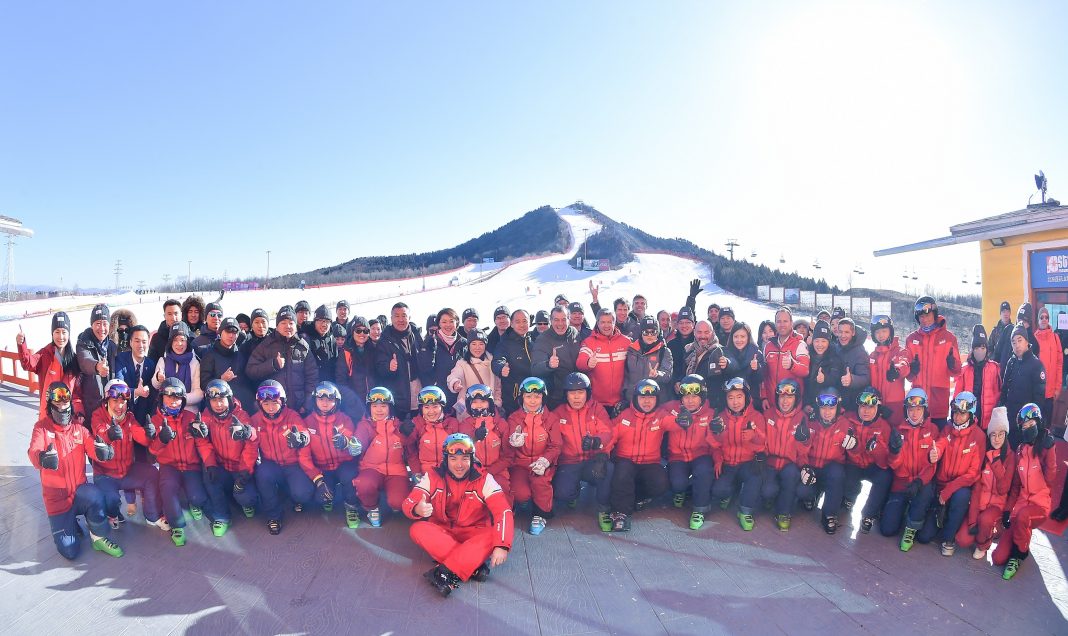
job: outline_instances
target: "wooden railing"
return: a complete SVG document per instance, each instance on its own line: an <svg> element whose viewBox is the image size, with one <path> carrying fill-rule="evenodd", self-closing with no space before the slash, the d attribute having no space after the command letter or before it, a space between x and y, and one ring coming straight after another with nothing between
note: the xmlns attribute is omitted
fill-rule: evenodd
<svg viewBox="0 0 1068 636"><path fill-rule="evenodd" d="M38 381L36 373L24 371L19 362L19 357L17 352L5 351L0 351L0 383L6 383L22 387L33 393L38 393ZM8 369L9 362L11 370L9 374Z"/></svg>

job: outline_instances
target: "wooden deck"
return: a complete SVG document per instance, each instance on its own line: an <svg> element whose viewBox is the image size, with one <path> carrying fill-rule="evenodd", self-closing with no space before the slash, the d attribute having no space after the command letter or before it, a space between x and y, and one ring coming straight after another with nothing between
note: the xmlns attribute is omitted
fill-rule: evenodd
<svg viewBox="0 0 1068 636"><path fill-rule="evenodd" d="M406 519L387 518L381 529L345 530L340 512L291 514L280 537L268 536L263 520L237 518L225 538L213 538L206 521L190 523L188 546L175 549L168 536L133 519L116 536L127 555L117 560L89 550L72 563L55 552L40 498L38 477L24 456L38 398L20 391L0 386L0 610L5 634L267 634L271 633L358 634L622 634L811 633L1068 634L1068 589L1062 564L1068 563L1068 543L1061 537L1037 533L1031 558L1013 582L1002 582L999 569L972 559L969 550L944 559L933 546L919 546L903 555L893 540L855 533L858 518L832 538L823 533L813 515L799 513L789 534L776 531L769 514L759 514L756 530L745 534L729 514L716 512L700 533L685 529L689 512L662 507L640 513L630 534L602 535L585 496L577 511L560 512L539 538L518 532L510 559L485 583L469 583L444 600L420 577L431 563L408 539Z"/></svg>

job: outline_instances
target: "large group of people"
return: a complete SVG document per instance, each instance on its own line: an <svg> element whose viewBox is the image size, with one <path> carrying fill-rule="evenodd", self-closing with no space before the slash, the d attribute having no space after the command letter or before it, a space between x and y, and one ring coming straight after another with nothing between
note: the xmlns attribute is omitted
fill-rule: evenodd
<svg viewBox="0 0 1068 636"><path fill-rule="evenodd" d="M982 560L996 541L992 560L1010 580L1028 555L1031 532L1048 517L1068 518L1068 502L1051 502L1056 470L1051 404L1063 387L1062 345L1043 308L1034 329L1026 302L1012 322L1008 302L991 334L976 324L966 360L932 297L915 302L915 329L902 340L885 314L860 326L840 308L800 320L783 306L754 330L730 309L713 303L697 318L698 281L679 311L651 314L641 294L602 308L592 282L590 309L559 294L550 310L494 309L491 326L481 328L477 310L442 308L418 328L406 303L395 303L388 316L355 317L347 300L313 309L304 301L277 309L272 329L265 309L227 317L221 305L193 296L163 303L163 321L152 331L128 311L94 306L88 327L74 338L65 312L52 316L52 342L33 354L22 334L16 338L22 365L39 376L41 404L27 454L40 473L45 506L59 553L73 560L85 536L75 517L84 516L92 548L122 557L114 532L137 513L137 493L146 523L166 531L177 547L186 544L185 524L206 518L214 535L223 537L233 522L231 511L264 519L270 535L280 534L287 511L342 509L346 527L381 526L396 512L413 519L409 535L436 563L425 577L445 596L469 579L481 580L506 560L518 511L532 536L543 533L556 512L577 507L585 483L603 532L627 532L635 514L662 499L677 508L690 508L689 529L698 530L715 510L731 511L746 532L766 513L779 531L789 531L795 510L815 511L825 532L833 535L856 505L861 506L860 531L898 538L901 551L933 542L947 558L962 546Z"/></svg>

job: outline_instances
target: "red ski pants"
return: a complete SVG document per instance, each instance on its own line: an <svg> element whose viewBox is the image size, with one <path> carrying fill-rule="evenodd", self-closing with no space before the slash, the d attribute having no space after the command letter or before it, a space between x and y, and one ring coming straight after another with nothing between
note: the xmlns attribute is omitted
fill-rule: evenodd
<svg viewBox="0 0 1068 636"><path fill-rule="evenodd" d="M432 559L441 564L460 577L463 581L467 581L475 570L487 560L494 548L497 538L497 530L493 527L461 527L445 528L429 521L416 521L410 528L411 539L428 553Z"/></svg>
<svg viewBox="0 0 1068 636"><path fill-rule="evenodd" d="M374 470L369 469L361 471L353 481L359 500L366 509L378 508L380 493L384 488L389 507L394 510L399 510L410 491L410 479L406 476L386 476Z"/></svg>
<svg viewBox="0 0 1068 636"><path fill-rule="evenodd" d="M515 502L523 503L532 500L535 506L541 511L548 513L552 511L553 497L552 477L555 471L550 468L543 476L534 475L529 468L521 466L514 466L509 469L511 492Z"/></svg>

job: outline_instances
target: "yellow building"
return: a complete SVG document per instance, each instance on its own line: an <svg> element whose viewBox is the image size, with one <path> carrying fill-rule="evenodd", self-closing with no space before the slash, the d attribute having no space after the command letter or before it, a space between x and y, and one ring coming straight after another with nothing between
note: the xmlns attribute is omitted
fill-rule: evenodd
<svg viewBox="0 0 1068 636"><path fill-rule="evenodd" d="M873 252L876 257L979 241L980 247L982 286L982 321L988 327L998 322L1000 302L1008 301L1013 309L1012 320L1021 302L1032 302L1036 316L1041 306L1049 307L1053 328L1066 328L1058 323L1058 312L1064 312L1063 321L1068 321L1068 206L1051 203L1030 205L1025 209L951 226L949 236Z"/></svg>

